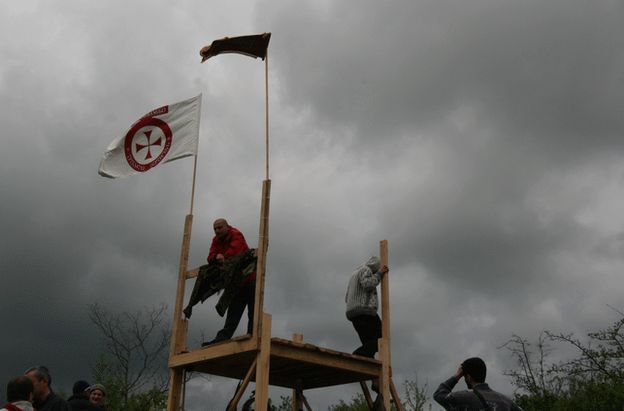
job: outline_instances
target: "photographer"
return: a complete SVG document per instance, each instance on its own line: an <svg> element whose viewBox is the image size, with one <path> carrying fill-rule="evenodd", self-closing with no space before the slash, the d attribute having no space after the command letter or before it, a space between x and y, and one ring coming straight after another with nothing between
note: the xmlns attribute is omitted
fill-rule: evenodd
<svg viewBox="0 0 624 411"><path fill-rule="evenodd" d="M466 360L460 365L455 375L451 377L440 385L434 394L434 399L447 410L468 411L477 411L481 410L492 411L523 411L512 400L500 393L493 390L485 383L486 371L486 366L483 360L477 357L473 357ZM468 390L460 391L453 393L451 391L463 376Z"/></svg>

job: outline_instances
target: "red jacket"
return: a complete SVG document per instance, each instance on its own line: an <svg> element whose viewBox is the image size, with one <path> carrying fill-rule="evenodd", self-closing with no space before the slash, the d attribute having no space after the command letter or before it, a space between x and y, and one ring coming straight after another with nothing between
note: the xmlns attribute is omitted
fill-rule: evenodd
<svg viewBox="0 0 624 411"><path fill-rule="evenodd" d="M213 262L218 254L222 254L226 259L235 255L237 255L249 250L249 248L243 235L239 230L234 227L230 226L228 234L223 238L215 236L212 240L208 257L208 262ZM243 280L240 285L245 285L256 279L256 273L254 272Z"/></svg>

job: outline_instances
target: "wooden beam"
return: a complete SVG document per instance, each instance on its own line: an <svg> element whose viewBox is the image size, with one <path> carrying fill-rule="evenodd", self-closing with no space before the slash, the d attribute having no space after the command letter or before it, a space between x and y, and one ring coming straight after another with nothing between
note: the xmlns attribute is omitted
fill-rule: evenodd
<svg viewBox="0 0 624 411"><path fill-rule="evenodd" d="M382 338L386 340L387 348L388 352L386 353L389 363L391 363L390 350L390 310L389 273L387 273L382 277L381 284L381 301L382 305L381 309L382 313ZM380 243L380 255L381 265L388 265L388 244L387 240L382 240Z"/></svg>
<svg viewBox="0 0 624 411"><path fill-rule="evenodd" d="M301 379L298 379L295 388L292 389L292 411L297 411L302 410L303 404L303 387ZM303 344L303 334L297 333L293 333L293 342L299 344Z"/></svg>
<svg viewBox="0 0 624 411"><path fill-rule="evenodd" d="M188 324L188 320L184 319L181 319L176 331L177 335L171 338L175 338L175 343L174 352L177 353L187 352L187 346Z"/></svg>
<svg viewBox="0 0 624 411"><path fill-rule="evenodd" d="M397 391L394 385L392 378L390 380L390 388L395 407L397 411L404 411L404 409Z"/></svg>
<svg viewBox="0 0 624 411"><path fill-rule="evenodd" d="M266 313L263 315L262 328L262 332L260 336L260 348L257 356L256 379L255 411L267 411L268 399L269 376L270 368L271 340L271 315Z"/></svg>
<svg viewBox="0 0 624 411"><path fill-rule="evenodd" d="M382 338L383 339L379 339L379 345L380 359L382 363L380 377L379 389L381 394L383 398L384 406L386 410L390 410L390 368L386 357L387 349L386 341Z"/></svg>
<svg viewBox="0 0 624 411"><path fill-rule="evenodd" d="M301 411L303 408L303 392L302 383L301 379L298 379L295 385L297 385L292 390L292 411Z"/></svg>
<svg viewBox="0 0 624 411"><path fill-rule="evenodd" d="M200 268L198 267L195 268L186 272L186 279L191 279L197 277L199 273Z"/></svg>
<svg viewBox="0 0 624 411"><path fill-rule="evenodd" d="M264 311L263 310L264 294L266 258L269 240L269 218L270 198L271 180L263 180L260 219L258 247L257 251L258 255L256 274L256 281L255 298L253 322L253 334L255 338L260 338L263 329L262 324Z"/></svg>
<svg viewBox="0 0 624 411"><path fill-rule="evenodd" d="M186 353L177 354L169 358L169 367L171 368L191 365L198 362L206 361L222 357L235 355L250 351L254 351L258 348L256 340L249 338L244 340L234 341L230 340L199 349Z"/></svg>
<svg viewBox="0 0 624 411"><path fill-rule="evenodd" d="M373 401L369 390L367 386L365 381L360 381L360 385L362 389L363 393L364 396L370 410L374 409L373 408Z"/></svg>
<svg viewBox="0 0 624 411"><path fill-rule="evenodd" d="M279 344L273 344L271 348L271 356L284 358L298 362L306 363L362 374L368 378L373 378L379 376L380 370L380 365L378 361L364 361L360 359L338 356L318 350L312 351L302 350L295 346L290 346Z"/></svg>
<svg viewBox="0 0 624 411"><path fill-rule="evenodd" d="M234 397L228 406L227 411L236 411L238 403L240 400L244 392L250 381L257 364L257 359L254 360L249 369L246 375L238 389Z"/></svg>
<svg viewBox="0 0 624 411"><path fill-rule="evenodd" d="M390 317L389 294L389 272L382 277L381 285L382 319L382 337L379 341L379 354L382 365L379 390L384 402L384 406L386 410L390 410L390 384L391 354L390 345L391 341L390 336ZM383 239L380 243L380 255L381 265L388 265L388 241Z"/></svg>
<svg viewBox="0 0 624 411"><path fill-rule="evenodd" d="M167 411L181 411L182 397L183 375L184 374L183 369L169 369L169 386L167 404Z"/></svg>
<svg viewBox="0 0 624 411"><path fill-rule="evenodd" d="M179 271L177 284L176 299L172 324L172 329L169 356L170 359L178 353L184 350L186 346L187 330L187 325L182 318L182 307L184 298L184 294L186 275L192 228L193 214L188 214L185 219L182 243L180 255ZM178 411L181 404L181 395L183 380L183 370L178 370L170 369L169 374L169 386L167 408L168 411Z"/></svg>
<svg viewBox="0 0 624 411"><path fill-rule="evenodd" d="M186 275L191 236L193 215L190 214L186 216L185 221L180 258L180 260L176 296L176 301L174 311L174 315L172 327L172 340L170 346L170 356L177 354L176 350L178 347L185 346L187 343L182 344L177 340L180 338L180 334L178 330L181 326L182 320L182 308L183 304Z"/></svg>
<svg viewBox="0 0 624 411"><path fill-rule="evenodd" d="M305 396L304 397L302 393L302 399L307 411L313 411Z"/></svg>

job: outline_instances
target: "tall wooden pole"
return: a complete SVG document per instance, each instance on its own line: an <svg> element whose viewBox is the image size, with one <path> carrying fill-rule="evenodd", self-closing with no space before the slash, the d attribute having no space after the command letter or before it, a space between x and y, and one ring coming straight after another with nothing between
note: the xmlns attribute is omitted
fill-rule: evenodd
<svg viewBox="0 0 624 411"><path fill-rule="evenodd" d="M188 321L182 318L182 308L184 297L184 293L191 236L193 215L189 214L185 219L184 231L180 259L179 272L173 320L169 357L170 358L186 349L186 344L188 325ZM178 411L180 408L183 382L183 370L179 368L169 368L169 389L168 396L167 411Z"/></svg>
<svg viewBox="0 0 624 411"><path fill-rule="evenodd" d="M265 179L268 180L269 178L269 100L268 77L268 47L267 49L265 59L265 162L266 174Z"/></svg>
<svg viewBox="0 0 624 411"><path fill-rule="evenodd" d="M186 349L188 329L188 321L182 318L182 308L184 300L184 293L186 281L186 274L188 270L188 261L192 228L193 212L196 178L198 151L198 146L197 151L194 157L190 209L189 213L185 219L180 259L174 314L172 324L172 328L169 358ZM184 370L180 369L169 369L169 385L167 411L176 411L183 408L183 399L184 393L182 390L184 382ZM200 101L200 114L201 112L201 99Z"/></svg>
<svg viewBox="0 0 624 411"><path fill-rule="evenodd" d="M259 234L258 247L258 256L256 278L253 333L255 338L260 338L262 331L264 291L266 262L266 256L268 248L269 236L269 217L271 180L269 178L269 106L268 83L268 50L267 48L265 59L265 167L266 177L263 182L262 191Z"/></svg>
<svg viewBox="0 0 624 411"><path fill-rule="evenodd" d="M258 246L257 253L258 257L256 269L256 285L255 296L253 333L255 338L259 338L262 334L263 307L266 263L266 256L268 248L268 241L270 197L271 180L265 180L263 183L261 205L260 222Z"/></svg>
<svg viewBox="0 0 624 411"><path fill-rule="evenodd" d="M260 344L259 349L257 354L256 379L255 411L267 411L268 399L268 393L270 369L270 357L271 335L271 326L272 318L270 314L262 313L263 319L261 323L262 325L262 333L259 340Z"/></svg>
<svg viewBox="0 0 624 411"><path fill-rule="evenodd" d="M193 213L194 200L195 190L196 175L197 163L197 153L194 157L194 161L193 174L192 183L191 198L190 209L189 214L192 215Z"/></svg>
<svg viewBox="0 0 624 411"><path fill-rule="evenodd" d="M380 381L380 388L383 398L385 409L390 411L390 384L391 372L390 327L389 287L389 272L382 277L381 283L382 321L382 337L379 341L379 349L380 359L382 363L382 373ZM380 255L381 265L388 265L388 241L383 239L380 243Z"/></svg>
<svg viewBox="0 0 624 411"><path fill-rule="evenodd" d="M268 49L265 59L265 155L266 177L263 182L262 191L259 234L258 247L258 257L256 271L256 283L254 313L253 336L256 340L258 348L256 372L256 385L255 410L260 411L267 411L269 377L271 332L271 315L265 314L263 308L267 250L269 241L269 218L271 181L269 177L269 142L268 75Z"/></svg>

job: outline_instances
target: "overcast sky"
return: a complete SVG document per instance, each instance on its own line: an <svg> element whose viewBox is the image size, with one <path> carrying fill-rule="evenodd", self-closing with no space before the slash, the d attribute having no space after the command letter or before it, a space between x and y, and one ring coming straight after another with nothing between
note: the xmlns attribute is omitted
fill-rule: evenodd
<svg viewBox="0 0 624 411"><path fill-rule="evenodd" d="M1 297L0 383L3 399L6 380L33 365L46 364L54 376L53 388L69 393L75 379L90 379L90 368L105 347L87 316L87 304L97 302L114 312L166 303L172 317L184 216L189 212L193 159L167 163L145 174L118 180L101 178L96 171L107 145L147 111L203 93L197 184L190 264L195 267L205 260L215 218L223 217L244 232L251 247L257 246L261 184L264 177L264 63L237 54L220 56L200 65L199 49L220 37L270 32L269 69L272 190L265 309L273 315L273 336L288 338L297 331L310 343L350 353L359 343L344 314L344 291L351 272L377 251L382 238L389 242L394 383L416 378L432 392L467 356L483 356L489 367L489 383L509 395L513 389L503 372L514 365L508 353L497 348L515 333L534 340L542 329L577 333L578 337L613 323L624 306L624 133L624 3L617 1L538 0L268 1L42 1L24 0L0 4L0 243ZM237 381L214 379L194 381L187 390L189 411L223 409ZM210 300L197 308L190 324L190 346L198 346L203 334L210 338L223 325ZM360 388L355 385L306 393L314 409L325 409L340 398L347 400Z"/></svg>

